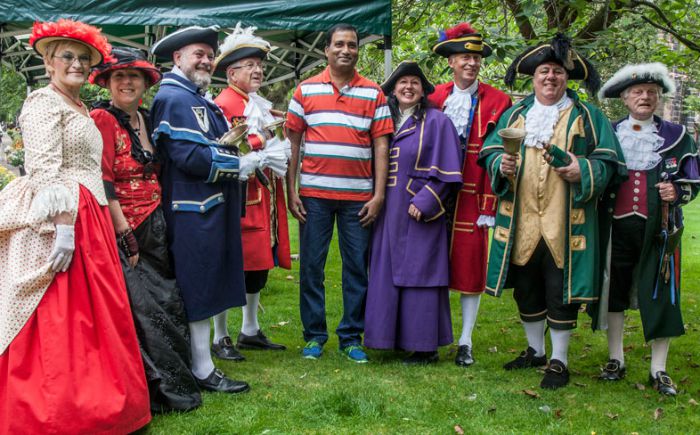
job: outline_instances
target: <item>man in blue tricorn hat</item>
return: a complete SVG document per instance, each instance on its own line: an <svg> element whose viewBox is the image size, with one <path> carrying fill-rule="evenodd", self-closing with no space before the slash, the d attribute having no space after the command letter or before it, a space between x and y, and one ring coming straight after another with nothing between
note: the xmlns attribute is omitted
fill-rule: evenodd
<svg viewBox="0 0 700 435"><path fill-rule="evenodd" d="M246 305L240 226L243 186L240 182L269 159L264 150L239 157L233 148L219 145L218 141L230 128L219 107L206 95L213 71L214 54L218 45L217 28L193 26L176 31L157 42L151 49L156 56L173 61L174 66L171 72L165 74L152 104L152 113L154 142L163 157L162 177L163 209L166 220L169 248L173 258L175 275L182 292L191 335L192 371L200 387L206 390L233 393L248 391L248 383L229 379L214 366L210 353L210 318L231 308ZM230 339L212 348L225 356L235 351Z"/></svg>

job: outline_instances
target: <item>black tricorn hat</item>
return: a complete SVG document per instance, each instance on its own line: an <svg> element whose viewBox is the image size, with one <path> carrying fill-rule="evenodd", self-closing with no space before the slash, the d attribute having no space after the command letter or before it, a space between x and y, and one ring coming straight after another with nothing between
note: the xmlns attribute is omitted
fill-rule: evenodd
<svg viewBox="0 0 700 435"><path fill-rule="evenodd" d="M568 73L568 78L572 80L582 80L589 91L594 94L600 88L601 80L595 68L591 63L572 48L571 39L559 32L551 41L529 47L513 60L506 73L505 82L508 87L513 87L517 73L533 75L537 67L543 63L554 62L564 67Z"/></svg>
<svg viewBox="0 0 700 435"><path fill-rule="evenodd" d="M438 43L433 46L432 51L441 56L449 58L452 54L471 53L479 54L483 57L488 57L492 52L491 47L483 40L482 35L472 28L469 23L461 23L444 31L439 32L439 36Z"/></svg>
<svg viewBox="0 0 700 435"><path fill-rule="evenodd" d="M174 52L185 46L196 43L203 43L209 45L215 52L218 46L218 26L212 26L208 27L193 26L180 29L166 36L154 44L151 48L151 52L158 57L171 60Z"/></svg>
<svg viewBox="0 0 700 435"><path fill-rule="evenodd" d="M402 77L410 75L419 77L422 83L423 91L426 96L434 92L435 88L428 80L419 66L415 61L402 61L397 67L390 76L381 86L382 89L385 95L390 95L395 87L397 81Z"/></svg>

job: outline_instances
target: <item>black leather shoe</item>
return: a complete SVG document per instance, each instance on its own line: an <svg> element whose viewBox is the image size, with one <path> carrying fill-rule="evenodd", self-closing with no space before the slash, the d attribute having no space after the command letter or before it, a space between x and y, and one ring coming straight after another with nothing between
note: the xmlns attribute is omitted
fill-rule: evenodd
<svg viewBox="0 0 700 435"><path fill-rule="evenodd" d="M432 364L438 362L439 358L438 351L432 352L414 352L402 361L406 365L423 365Z"/></svg>
<svg viewBox="0 0 700 435"><path fill-rule="evenodd" d="M540 384L541 388L550 389L557 389L566 386L569 382L570 375L568 370L564 363L558 360L553 359L545 370L545 374Z"/></svg>
<svg viewBox="0 0 700 435"><path fill-rule="evenodd" d="M211 353L216 357L220 359L234 361L238 362L246 360L245 358L241 353L237 351L232 342L230 336L227 336L220 339L218 343L213 343L211 347Z"/></svg>
<svg viewBox="0 0 700 435"><path fill-rule="evenodd" d="M455 360L455 364L463 367L467 367L471 365L475 362L472 355L472 350L470 346L466 345L462 345L458 347L458 351Z"/></svg>
<svg viewBox="0 0 700 435"><path fill-rule="evenodd" d="M286 350L286 346L279 344L272 343L264 334L260 328L255 335L249 336L242 333L239 333L237 340L237 345L239 349L269 350Z"/></svg>
<svg viewBox="0 0 700 435"><path fill-rule="evenodd" d="M503 366L505 370L510 370L527 368L538 367L546 365L547 361L546 354L539 357L535 356L536 352L534 348L528 347L525 351L521 352L520 355L513 360L507 363Z"/></svg>
<svg viewBox="0 0 700 435"><path fill-rule="evenodd" d="M228 393L233 394L247 392L250 388L246 382L233 380L227 377L218 369L214 369L210 375L205 379L199 379L195 377L197 383L201 389L209 391Z"/></svg>
<svg viewBox="0 0 700 435"><path fill-rule="evenodd" d="M650 374L649 377L649 381L653 389L657 390L659 393L670 396L677 396L677 391L676 386L673 382L669 375L664 371L657 371L655 377Z"/></svg>
<svg viewBox="0 0 700 435"><path fill-rule="evenodd" d="M619 360L615 359L610 359L602 370L599 376L599 380L613 381L617 381L621 380L625 377L626 373L626 367L622 366Z"/></svg>

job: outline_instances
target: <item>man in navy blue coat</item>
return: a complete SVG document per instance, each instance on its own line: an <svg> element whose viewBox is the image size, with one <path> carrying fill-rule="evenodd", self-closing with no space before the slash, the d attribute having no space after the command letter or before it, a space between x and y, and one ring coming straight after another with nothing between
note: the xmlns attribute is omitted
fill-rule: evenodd
<svg viewBox="0 0 700 435"><path fill-rule="evenodd" d="M156 43L151 49L155 55L173 60L174 66L171 72L165 74L152 105L153 138L162 156L162 172L163 208L167 225L167 233L177 281L181 289L191 333L192 371L202 389L234 393L248 391L248 383L230 379L214 366L209 349L210 319L228 309L246 305L240 225L244 187L240 181L261 165L261 156L256 152L238 158L230 149L218 145L217 140L228 131L228 124L220 109L206 94L214 68L213 62L219 34L215 28L203 28L195 26L179 30Z"/></svg>

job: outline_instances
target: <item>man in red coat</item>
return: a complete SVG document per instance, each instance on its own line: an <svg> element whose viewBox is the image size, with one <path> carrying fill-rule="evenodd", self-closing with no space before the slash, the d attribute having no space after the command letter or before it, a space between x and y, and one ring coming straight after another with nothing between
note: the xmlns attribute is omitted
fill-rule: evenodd
<svg viewBox="0 0 700 435"><path fill-rule="evenodd" d="M491 48L468 23L462 23L441 33L439 41L433 48L434 52L448 59L448 63L453 72L453 81L438 85L429 99L451 119L459 135L462 148L463 166L463 186L457 196L451 223L450 262L450 289L461 293L463 327L455 363L460 366L468 366L474 363L472 352L472 333L476 320L481 295L485 287L488 240L488 228L494 225L496 198L492 193L486 171L477 164L477 158L486 137L493 129L502 113L511 106L510 96L477 80L483 58L491 54Z"/></svg>
<svg viewBox="0 0 700 435"><path fill-rule="evenodd" d="M267 168L264 173L270 182L265 184L255 177L248 177L245 216L241 222L246 292L246 304L243 308L242 327L236 343L239 349L285 350L285 346L273 343L263 334L258 323L257 312L261 289L265 286L269 270L276 266L290 269L291 265L287 218L282 179ZM225 71L229 86L214 100L222 109L226 118L234 126L243 123L248 125L247 142L253 150L262 149L275 136L265 126L276 120L271 110L272 103L256 94L262 83L264 67L262 63L270 49L269 43L254 35L254 27L242 28L239 23L233 33L227 37L220 47L220 53L216 61L216 69ZM215 318L214 354L225 359L238 360L244 359L233 346L226 328L226 312Z"/></svg>

